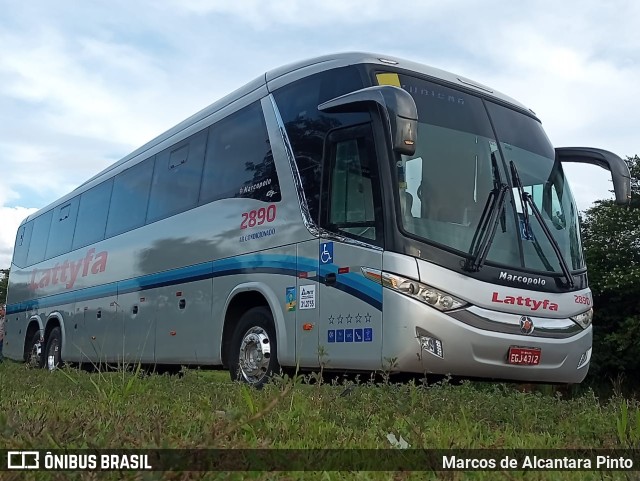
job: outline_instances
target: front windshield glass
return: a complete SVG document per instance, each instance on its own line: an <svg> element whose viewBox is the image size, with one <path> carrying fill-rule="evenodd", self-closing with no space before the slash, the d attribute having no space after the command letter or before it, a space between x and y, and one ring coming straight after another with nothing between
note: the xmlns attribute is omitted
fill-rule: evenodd
<svg viewBox="0 0 640 481"><path fill-rule="evenodd" d="M584 266L579 231L578 214L571 191L564 175L561 162L555 159L555 153L540 123L533 119L502 106L487 102L487 107L500 141L501 148L507 163L514 161L525 191L529 193L556 241L570 269L578 269ZM559 262L539 223L531 215L530 226L532 231L530 236L521 235L525 267L538 270L559 271ZM523 212L516 188L514 192L516 209L521 231L524 227Z"/></svg>
<svg viewBox="0 0 640 481"><path fill-rule="evenodd" d="M397 78L401 86L411 94L416 102L419 122L416 154L410 157L403 156L397 167L402 229L409 234L447 249L468 254L481 217L491 193L504 184L513 185L505 169L512 160L518 169L525 191L530 193L558 244L570 268L577 269L583 266L576 209L560 163L555 161L553 149L539 123L528 116L459 91L420 79L399 74ZM495 236L487 256L487 262L539 271L561 272L560 264L547 238L535 217L529 212L531 233L524 231L523 212L518 191L508 196L499 215Z"/></svg>

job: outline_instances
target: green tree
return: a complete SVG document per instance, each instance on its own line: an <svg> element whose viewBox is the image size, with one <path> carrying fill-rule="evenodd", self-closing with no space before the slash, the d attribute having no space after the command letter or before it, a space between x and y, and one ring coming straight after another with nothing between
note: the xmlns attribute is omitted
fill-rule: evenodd
<svg viewBox="0 0 640 481"><path fill-rule="evenodd" d="M7 291L8 283L9 269L0 269L0 305L6 303Z"/></svg>
<svg viewBox="0 0 640 481"><path fill-rule="evenodd" d="M613 201L597 201L595 206L587 210L582 225L582 232L590 285L593 292L594 304L594 345L592 375L610 377L615 377L619 373L635 373L640 369L640 172L640 157L636 156L627 158L632 178L632 198L629 207L616 206Z"/></svg>

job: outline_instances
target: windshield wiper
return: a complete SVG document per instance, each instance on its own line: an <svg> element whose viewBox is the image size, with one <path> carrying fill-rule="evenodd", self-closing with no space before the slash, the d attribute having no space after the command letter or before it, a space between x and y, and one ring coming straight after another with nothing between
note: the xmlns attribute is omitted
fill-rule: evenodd
<svg viewBox="0 0 640 481"><path fill-rule="evenodd" d="M548 239L559 262L560 266L569 288L574 287L573 277L561 251L557 241L552 234L545 222L538 208L535 204L530 194L524 191L523 185L519 176L518 171L514 162L510 160L510 165L513 183L518 190L523 212L524 233L526 238L533 241L537 244L532 232L530 224L527 206L531 207L531 210L541 227L545 235Z"/></svg>
<svg viewBox="0 0 640 481"><path fill-rule="evenodd" d="M477 272L481 268L484 263L490 247L493 241L499 220L502 212L508 186L503 183L496 183L495 187L489 194L478 225L474 234L470 248L469 253L472 257L466 260L463 266L464 271Z"/></svg>
<svg viewBox="0 0 640 481"><path fill-rule="evenodd" d="M463 270L470 272L477 272L481 268L485 261L490 247L494 239L498 221L498 215L502 228L502 232L506 232L506 216L503 207L508 185L502 182L494 150L491 155L493 182L494 188L489 194L479 222L474 234L470 247L469 253L472 257L466 260L463 266Z"/></svg>

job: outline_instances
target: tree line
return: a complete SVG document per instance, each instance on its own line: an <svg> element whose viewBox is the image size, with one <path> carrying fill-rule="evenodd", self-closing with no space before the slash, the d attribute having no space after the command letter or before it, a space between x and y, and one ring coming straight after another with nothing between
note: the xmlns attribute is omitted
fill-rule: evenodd
<svg viewBox="0 0 640 481"><path fill-rule="evenodd" d="M632 381L640 366L640 156L626 158L632 177L632 198L628 207L615 206L613 200L599 201L584 213L582 220L582 239L588 270L589 284L593 294L594 307L593 330L594 334L592 362L589 377L602 379L615 378L621 374Z"/></svg>

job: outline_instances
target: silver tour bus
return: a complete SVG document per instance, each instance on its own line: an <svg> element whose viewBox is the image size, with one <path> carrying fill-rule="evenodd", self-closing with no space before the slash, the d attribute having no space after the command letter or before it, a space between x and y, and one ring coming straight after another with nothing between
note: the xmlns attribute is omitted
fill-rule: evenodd
<svg viewBox="0 0 640 481"><path fill-rule="evenodd" d="M592 163L611 170L617 203L627 203L630 190L628 165L613 153L593 148L553 148L534 113L514 100L466 78L409 61L365 53L349 53L321 57L272 70L196 114L93 177L72 192L24 220L17 233L9 283L4 355L52 369L62 362L174 364L228 367L232 377L259 386L281 367L367 371L386 370L536 382L578 383L587 375L592 351L592 297L588 286L576 205L563 171L562 162Z"/></svg>

